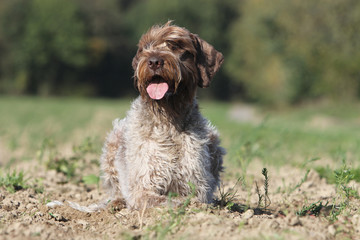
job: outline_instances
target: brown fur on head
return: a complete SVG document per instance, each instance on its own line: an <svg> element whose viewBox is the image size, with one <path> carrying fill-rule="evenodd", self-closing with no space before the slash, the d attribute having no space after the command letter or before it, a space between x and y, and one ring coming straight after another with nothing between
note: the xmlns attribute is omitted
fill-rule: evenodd
<svg viewBox="0 0 360 240"><path fill-rule="evenodd" d="M167 109L171 108L175 112L181 111L183 103L191 103L195 96L197 86L204 87L208 87L213 76L217 72L223 61L223 55L212 46L194 34L183 28L173 25L169 22L162 26L155 25L145 34L141 38L138 45L138 50L133 60L132 64L134 71L134 80L135 86L139 91L143 99L163 107ZM169 87L158 90L154 86L150 92L149 85L160 86L159 83L164 83ZM156 95L156 99L152 96Z"/></svg>

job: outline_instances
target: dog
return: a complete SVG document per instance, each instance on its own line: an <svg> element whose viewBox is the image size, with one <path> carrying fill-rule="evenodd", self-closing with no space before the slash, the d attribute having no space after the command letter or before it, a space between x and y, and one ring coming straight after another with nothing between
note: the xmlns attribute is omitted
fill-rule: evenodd
<svg viewBox="0 0 360 240"><path fill-rule="evenodd" d="M180 196L187 196L194 193L198 201L208 203L213 202L213 194L219 184L225 150L219 146L220 142L218 133L208 120L201 115L196 98L197 87L204 88L209 86L211 80L222 64L224 59L222 54L211 45L186 29L175 25L170 21L163 25L156 25L150 28L140 39L137 52L132 62L134 84L140 95L132 104L130 109L124 119L114 119L113 124L113 129L108 135L104 144L100 161L102 174L102 180L113 201L123 198L130 209L141 209L160 205L168 203L168 193L174 193Z"/></svg>

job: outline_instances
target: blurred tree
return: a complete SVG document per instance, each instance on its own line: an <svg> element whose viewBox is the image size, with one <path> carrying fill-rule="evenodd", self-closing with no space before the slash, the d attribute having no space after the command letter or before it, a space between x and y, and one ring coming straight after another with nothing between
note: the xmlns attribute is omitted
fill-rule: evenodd
<svg viewBox="0 0 360 240"><path fill-rule="evenodd" d="M136 51L136 44L141 35L154 24L162 24L169 20L174 20L174 24L185 27L213 45L225 55L224 66L216 76L209 91L200 91L201 94L210 92L219 99L230 99L239 95L251 100L272 104L293 103L305 99L321 97L336 98L349 98L360 97L360 76L358 68L360 62L359 41L360 33L357 29L360 23L360 2L356 0L341 1L327 0L312 1L308 0L273 0L270 6L266 0L171 0L104 0L100 1L88 0L1 0L0 8L0 92L13 93L54 94L75 94L117 97L133 93L131 61Z"/></svg>
<svg viewBox="0 0 360 240"><path fill-rule="evenodd" d="M6 20L2 23L10 22L15 25L11 28L3 27L8 42L14 41L11 45L13 63L12 68L15 80L21 79L23 90L28 93L35 94L54 94L64 82L63 75L87 64L87 44L84 32L84 26L77 14L77 8L74 2L69 0L56 0L52 1L42 0L33 0L29 2L25 1L16 1L10 5L5 15Z"/></svg>
<svg viewBox="0 0 360 240"><path fill-rule="evenodd" d="M136 93L133 89L133 84L131 78L132 74L131 63L132 57L135 53L129 43L129 34L125 31L122 8L129 7L129 0L105 0L101 1L85 0L76 0L79 4L82 18L86 25L86 32L89 44L90 62L80 79L86 79L91 82L95 89L96 95L111 97L115 97L127 95L131 92Z"/></svg>
<svg viewBox="0 0 360 240"><path fill-rule="evenodd" d="M323 96L336 98L345 97L354 97L359 94L359 73L358 68L360 61L359 42L360 32L356 30L360 20L360 1L339 1L325 0L313 1L296 0L292 1L282 0L274 0L270 6L265 0L250 1L246 0L239 7L243 15L234 24L231 31L233 41L231 54L226 64L227 71L234 79L244 84L248 97L267 103L289 103L306 98Z"/></svg>
<svg viewBox="0 0 360 240"><path fill-rule="evenodd" d="M18 48L19 39L21 39L25 28L24 23L27 15L26 14L29 10L29 2L25 0L6 0L0 2L0 51L0 92L13 93L19 93L24 92L26 85L26 78L24 73L18 70L21 68L17 56L15 52Z"/></svg>

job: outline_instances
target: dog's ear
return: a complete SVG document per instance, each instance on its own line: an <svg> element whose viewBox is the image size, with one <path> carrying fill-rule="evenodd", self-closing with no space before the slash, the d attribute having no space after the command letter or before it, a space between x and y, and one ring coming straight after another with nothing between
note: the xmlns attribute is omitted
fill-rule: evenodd
<svg viewBox="0 0 360 240"><path fill-rule="evenodd" d="M138 50L132 61L132 67L135 72L138 64L138 58L139 52Z"/></svg>
<svg viewBox="0 0 360 240"><path fill-rule="evenodd" d="M132 61L132 67L134 71L134 77L133 75L134 82L134 86L136 90L140 90L138 88L138 79L136 75L136 71L139 59L138 61L138 58L139 50L134 57Z"/></svg>
<svg viewBox="0 0 360 240"><path fill-rule="evenodd" d="M199 37L195 34L191 34L192 39L196 50L196 64L198 69L199 77L198 86L204 88L209 86L211 80L222 64L224 60L222 53L218 51L211 45Z"/></svg>

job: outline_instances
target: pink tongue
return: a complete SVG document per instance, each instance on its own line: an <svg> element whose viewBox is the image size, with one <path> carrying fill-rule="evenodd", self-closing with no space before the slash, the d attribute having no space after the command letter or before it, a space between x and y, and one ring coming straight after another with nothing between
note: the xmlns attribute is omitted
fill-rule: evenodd
<svg viewBox="0 0 360 240"><path fill-rule="evenodd" d="M146 88L148 95L149 93L150 98L155 99L153 100L158 100L162 99L168 90L168 84L163 82L164 83L152 83Z"/></svg>

